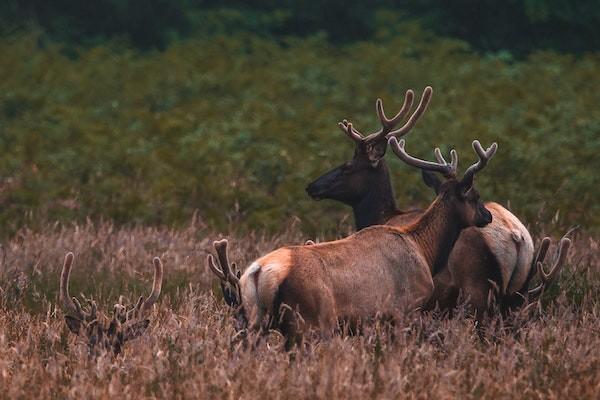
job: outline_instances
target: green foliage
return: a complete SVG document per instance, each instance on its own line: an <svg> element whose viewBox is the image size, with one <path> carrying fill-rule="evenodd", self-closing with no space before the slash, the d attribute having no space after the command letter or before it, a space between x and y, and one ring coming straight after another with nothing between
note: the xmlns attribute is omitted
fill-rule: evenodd
<svg viewBox="0 0 600 400"><path fill-rule="evenodd" d="M547 52L536 53L520 63L503 56L478 56L464 42L434 37L415 25L389 21L375 34L377 39L336 48L319 36L275 42L248 34L178 41L164 51L139 53L115 44L86 48L67 56L59 45L41 46L36 34L6 37L0 40L0 51L7 56L0 59L0 223L6 234L26 223L34 226L38 221L103 216L119 222L178 223L188 220L196 208L208 223L218 228L234 223L242 228L276 230L293 214L302 217L307 233L335 230L347 209L332 202L313 203L304 193L304 186L329 168L349 159L354 149L335 124L348 117L362 130L375 129L374 100L381 96L389 110L399 107L406 89L434 86L433 105L408 139L408 150L423 157L431 156L433 146L457 147L463 167L475 158L469 142L477 137L485 144L498 140L501 149L477 182L485 198L509 204L529 224L556 216L557 227L579 223L596 230L600 221L600 116L598 91L600 58L592 53L579 59ZM420 182L420 175L389 155L400 205L426 205L433 196Z"/></svg>

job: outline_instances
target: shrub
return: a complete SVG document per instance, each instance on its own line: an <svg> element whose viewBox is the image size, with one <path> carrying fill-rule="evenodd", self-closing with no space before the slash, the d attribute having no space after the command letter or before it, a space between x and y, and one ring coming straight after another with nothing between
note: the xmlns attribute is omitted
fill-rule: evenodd
<svg viewBox="0 0 600 400"><path fill-rule="evenodd" d="M66 55L60 45L41 45L36 34L16 35L0 39L0 52L11 56L0 59L0 223L8 233L24 224L35 225L38 221L108 217L118 222L177 223L188 220L196 208L209 224L219 228L235 222L241 228L275 230L290 216L300 216L308 233L334 231L348 210L332 202L314 203L304 193L304 186L327 169L351 157L353 146L338 130L336 122L348 117L364 130L377 127L373 104L381 96L389 109L398 108L407 88L421 89L428 83L436 89L430 110L407 139L410 152L427 158L435 145L458 148L462 167L475 158L469 143L477 137L485 144L498 140L501 150L477 183L484 197L507 203L527 222L555 220L557 228L577 223L596 230L600 221L599 183L600 117L598 107L598 55L592 54L579 58L541 51L520 62L473 53L464 42L434 37L413 24L382 24L374 40L335 48L319 36L276 42L246 34L174 42L164 52L138 52L116 44L105 44ZM421 183L419 174L389 156L400 205L426 205L433 196Z"/></svg>

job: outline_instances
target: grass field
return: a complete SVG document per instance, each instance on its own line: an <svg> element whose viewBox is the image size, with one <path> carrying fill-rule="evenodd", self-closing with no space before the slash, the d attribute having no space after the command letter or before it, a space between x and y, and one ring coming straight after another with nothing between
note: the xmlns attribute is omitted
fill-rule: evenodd
<svg viewBox="0 0 600 400"><path fill-rule="evenodd" d="M222 301L211 292L217 285L204 263L213 240L222 237L197 222L181 229L129 227L120 229L109 223L47 226L39 233L22 228L12 239L3 242L0 251L0 398L254 398L545 398L597 398L600 388L600 241L579 232L558 285L544 295L542 309L518 314L505 321L493 318L477 330L473 320L461 312L453 320L431 314L406 315L395 327L373 325L361 336L337 337L327 342L309 342L291 354L282 351L279 337L274 334L254 351L229 341L234 332L232 319ZM92 360L64 324L62 311L56 309L59 272L66 251L73 251L76 256L71 281L71 293L93 295L106 310L123 294L132 299L151 290L152 256L160 256L165 266L163 293L151 316L152 322L145 336L127 344L121 356L104 355ZM231 258L244 265L258 255L285 243L301 243L306 239L294 225L275 236L229 234Z"/></svg>

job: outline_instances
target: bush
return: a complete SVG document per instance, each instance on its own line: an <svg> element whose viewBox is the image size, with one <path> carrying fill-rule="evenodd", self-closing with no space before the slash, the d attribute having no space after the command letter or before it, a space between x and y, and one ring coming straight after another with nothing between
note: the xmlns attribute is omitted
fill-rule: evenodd
<svg viewBox="0 0 600 400"><path fill-rule="evenodd" d="M215 228L235 223L242 228L274 230L293 214L301 217L308 233L333 231L348 210L332 202L314 203L303 193L306 184L329 168L351 157L353 146L339 131L335 123L346 116L364 130L377 127L373 104L381 96L389 109L399 107L406 88L421 90L428 83L436 89L430 110L407 140L410 151L427 158L435 145L458 148L462 167L475 158L469 143L477 137L485 144L498 140L501 150L477 182L484 197L507 203L528 223L555 217L558 227L579 223L596 230L600 221L600 158L600 112L597 108L600 58L593 54L578 58L539 51L520 63L503 57L477 55L463 42L435 37L413 24L379 22L375 40L335 48L319 36L276 42L246 34L174 42L163 52L139 52L114 44L82 49L67 56L59 45L41 45L36 34L6 37L0 40L0 51L11 56L0 59L0 223L6 233L44 220L107 217L118 222L177 223L188 220L195 209ZM389 155L400 205L426 205L433 196L420 182L420 175Z"/></svg>

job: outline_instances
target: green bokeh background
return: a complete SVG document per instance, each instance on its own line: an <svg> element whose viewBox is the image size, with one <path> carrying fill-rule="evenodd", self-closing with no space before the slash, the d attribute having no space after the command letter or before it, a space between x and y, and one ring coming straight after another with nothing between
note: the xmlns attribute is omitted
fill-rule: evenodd
<svg viewBox="0 0 600 400"><path fill-rule="evenodd" d="M493 2L478 10L468 1L457 2L462 14L432 0L427 12L417 3L382 2L368 10L361 2L294 5L296 3L160 1L122 1L91 1L86 8L73 1L9 1L0 8L0 210L0 233L10 235L24 225L35 227L47 222L107 218L119 223L186 225L195 211L210 226L220 230L233 226L242 230L277 231L297 216L304 231L310 234L336 232L350 211L334 202L312 202L303 191L308 182L352 156L353 144L337 129L337 121L348 117L363 131L377 129L374 102L380 96L389 111L400 107L405 90L433 85L434 95L428 112L406 140L410 153L431 158L433 147L457 148L463 167L475 159L469 143L476 137L485 145L497 140L500 151L476 183L484 198L507 204L533 229L558 230L576 224L597 233L600 221L600 58L598 34L600 7L583 1L579 8L560 1L508 1L508 10L494 12ZM425 206L434 196L421 182L419 173L395 160L391 152L387 154L400 206Z"/></svg>

